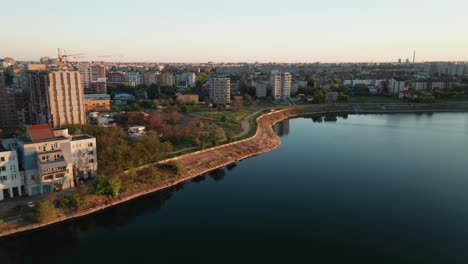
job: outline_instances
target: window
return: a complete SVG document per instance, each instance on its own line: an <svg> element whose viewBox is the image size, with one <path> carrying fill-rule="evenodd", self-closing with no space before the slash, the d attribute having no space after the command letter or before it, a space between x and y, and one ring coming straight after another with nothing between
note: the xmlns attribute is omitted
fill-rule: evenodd
<svg viewBox="0 0 468 264"><path fill-rule="evenodd" d="M92 147L93 145L93 143L88 143L88 147Z"/></svg>
<svg viewBox="0 0 468 264"><path fill-rule="evenodd" d="M46 151L46 147L45 144L42 148L43 151Z"/></svg>
<svg viewBox="0 0 468 264"><path fill-rule="evenodd" d="M89 154L92 155L94 154L94 151L89 151Z"/></svg>
<svg viewBox="0 0 468 264"><path fill-rule="evenodd" d="M6 171L6 167L5 166L1 166L3 167L0 167L0 171Z"/></svg>
<svg viewBox="0 0 468 264"><path fill-rule="evenodd" d="M0 161L3 161L1 162L5 161L5 157L0 157Z"/></svg>
<svg viewBox="0 0 468 264"><path fill-rule="evenodd" d="M94 159L89 159L89 163L94 163Z"/></svg>
<svg viewBox="0 0 468 264"><path fill-rule="evenodd" d="M1 182L7 181L7 176L1 176L0 179Z"/></svg>
<svg viewBox="0 0 468 264"><path fill-rule="evenodd" d="M34 176L33 174L31 177L31 180L35 180L36 178L35 174Z"/></svg>

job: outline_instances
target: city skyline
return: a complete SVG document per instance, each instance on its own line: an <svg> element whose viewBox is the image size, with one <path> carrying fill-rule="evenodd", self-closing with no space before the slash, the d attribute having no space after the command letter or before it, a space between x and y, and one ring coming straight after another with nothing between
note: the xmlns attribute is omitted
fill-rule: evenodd
<svg viewBox="0 0 468 264"><path fill-rule="evenodd" d="M389 62L408 59L412 62L413 50L417 50L416 61L468 61L468 38L462 34L468 19L462 12L468 8L468 3L459 0L439 1L386 1L378 3L367 0L348 2L336 0L318 3L314 1L293 0L286 3L279 1L240 1L225 3L209 0L193 2L189 1L170 2L166 1L81 1L76 3L49 1L8 2L2 4L4 18L10 25L4 28L5 39L0 50L0 57L12 57L18 60L38 60L42 56L55 56L59 47L70 53L86 54L78 60L98 60L120 62L185 62L189 63L212 62Z"/></svg>

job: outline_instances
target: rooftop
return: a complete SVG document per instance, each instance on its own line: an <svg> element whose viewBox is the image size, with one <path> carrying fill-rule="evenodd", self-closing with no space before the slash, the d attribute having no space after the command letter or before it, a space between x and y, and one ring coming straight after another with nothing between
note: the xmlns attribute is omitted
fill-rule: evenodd
<svg viewBox="0 0 468 264"><path fill-rule="evenodd" d="M91 139L95 137L89 135L83 134L84 135L80 135L72 136L72 141L78 141L80 140Z"/></svg>
<svg viewBox="0 0 468 264"><path fill-rule="evenodd" d="M56 138L49 124L40 124L38 125L28 125L27 128L27 134L29 139L34 142L35 141L53 140L56 139Z"/></svg>

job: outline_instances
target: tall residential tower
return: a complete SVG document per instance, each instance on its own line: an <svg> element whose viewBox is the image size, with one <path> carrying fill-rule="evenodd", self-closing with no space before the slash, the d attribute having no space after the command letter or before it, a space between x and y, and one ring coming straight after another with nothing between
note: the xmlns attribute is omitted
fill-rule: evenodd
<svg viewBox="0 0 468 264"><path fill-rule="evenodd" d="M39 124L48 123L54 128L59 128L66 124L86 124L84 101L84 92L80 73L77 71L55 71L51 72L31 71L27 73L27 80L29 91L30 122L33 124Z"/></svg>

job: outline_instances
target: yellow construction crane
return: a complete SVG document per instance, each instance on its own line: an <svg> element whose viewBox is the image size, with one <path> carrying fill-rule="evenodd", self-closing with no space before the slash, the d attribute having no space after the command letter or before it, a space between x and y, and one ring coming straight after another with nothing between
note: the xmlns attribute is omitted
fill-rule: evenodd
<svg viewBox="0 0 468 264"><path fill-rule="evenodd" d="M66 52L64 49L63 55L60 48L58 48L58 56L57 58L59 66L61 69L63 68L65 63L64 61L68 59L66 58L73 57L71 58L76 58L85 54L66 54Z"/></svg>

